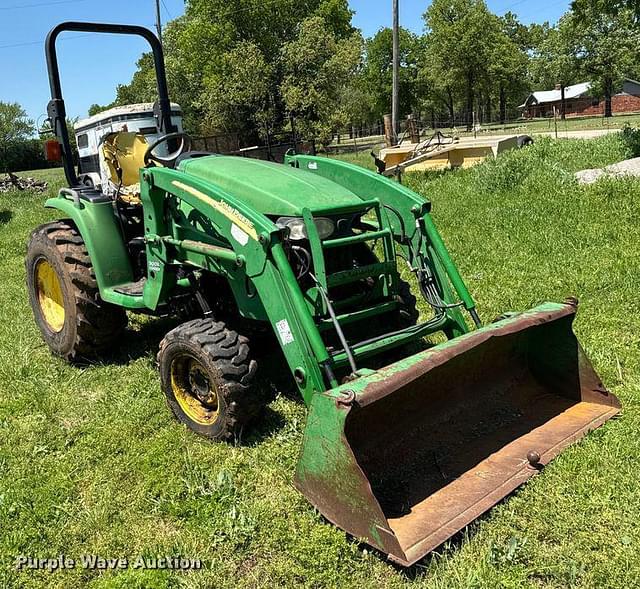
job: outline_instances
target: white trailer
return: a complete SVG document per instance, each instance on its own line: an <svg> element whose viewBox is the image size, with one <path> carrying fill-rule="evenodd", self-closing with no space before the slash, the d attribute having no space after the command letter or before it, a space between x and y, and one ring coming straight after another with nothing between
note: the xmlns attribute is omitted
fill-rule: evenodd
<svg viewBox="0 0 640 589"><path fill-rule="evenodd" d="M157 120L153 110L154 105L149 102L112 108L91 117L78 121L74 127L79 156L78 168L78 177L82 183L101 189L108 186L109 173L105 163L101 147L105 136L119 131L137 132L145 136L148 143L151 144L160 137ZM172 124L176 127L178 132L183 131L181 106L172 102L171 107ZM162 155L162 150L167 146L160 146L155 153Z"/></svg>

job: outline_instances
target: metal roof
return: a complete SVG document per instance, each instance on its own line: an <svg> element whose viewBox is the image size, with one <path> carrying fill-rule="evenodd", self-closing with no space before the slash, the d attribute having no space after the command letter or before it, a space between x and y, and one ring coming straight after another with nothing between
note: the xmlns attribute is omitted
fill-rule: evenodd
<svg viewBox="0 0 640 589"><path fill-rule="evenodd" d="M524 104L518 108L525 108L533 104L544 104L553 103L561 101L561 90L553 90L549 91L540 91L530 94ZM582 97L588 93L592 86L592 82L586 82L565 87L565 99L567 100Z"/></svg>

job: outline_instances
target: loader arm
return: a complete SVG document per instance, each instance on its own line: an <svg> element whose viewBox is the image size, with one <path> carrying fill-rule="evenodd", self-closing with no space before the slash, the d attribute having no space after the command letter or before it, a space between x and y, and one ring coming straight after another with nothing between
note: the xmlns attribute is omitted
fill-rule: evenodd
<svg viewBox="0 0 640 589"><path fill-rule="evenodd" d="M474 302L430 215L431 203L407 188L389 179L358 166L336 160L312 156L292 155L286 157L285 163L294 167L301 168L322 176L350 190L364 200L377 199L389 213L388 217L394 233L394 239L402 249L405 259L409 260L413 269L423 266L430 267L444 295L444 302L448 305L455 305L457 296L471 316L477 328L481 325ZM457 308L451 308L449 314L459 326L452 335L460 335L468 331L461 314Z"/></svg>
<svg viewBox="0 0 640 589"><path fill-rule="evenodd" d="M211 221L217 233L227 244L226 250L233 253L233 259L227 255L227 260L215 268L228 279L232 287L250 281L278 338L288 364L306 403L310 404L314 392L323 391L336 384L331 377L331 371L321 369L329 366L329 355L284 253L278 228L269 219L209 182L202 181L178 171L162 168L141 170L141 195L145 218L145 238L147 243L148 277L143 295L146 304L154 309L170 289L175 278L169 267L176 256L196 267L210 270L212 262L220 258L220 249L207 252L206 243L200 253L186 252L179 225L167 222L166 208L171 198L176 198L197 210Z"/></svg>

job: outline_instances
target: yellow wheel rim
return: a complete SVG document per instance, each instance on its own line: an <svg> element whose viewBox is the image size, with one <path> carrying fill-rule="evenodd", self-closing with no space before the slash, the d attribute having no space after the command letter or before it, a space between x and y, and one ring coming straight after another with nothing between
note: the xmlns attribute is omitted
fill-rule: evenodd
<svg viewBox="0 0 640 589"><path fill-rule="evenodd" d="M171 365L171 384L173 395L186 416L197 424L208 426L213 425L219 417L219 407L218 394L206 371L198 361L190 356L183 355L174 359Z"/></svg>
<svg viewBox="0 0 640 589"><path fill-rule="evenodd" d="M37 262L35 270L35 280L37 295L41 312L44 319L48 326L53 332L57 333L61 331L64 325L65 319L64 301L60 281L56 272L50 263L46 259L42 259Z"/></svg>

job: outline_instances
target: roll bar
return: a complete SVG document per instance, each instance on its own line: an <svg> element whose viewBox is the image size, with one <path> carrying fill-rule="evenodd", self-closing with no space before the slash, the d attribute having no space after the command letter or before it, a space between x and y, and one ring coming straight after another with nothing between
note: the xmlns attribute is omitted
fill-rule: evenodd
<svg viewBox="0 0 640 589"><path fill-rule="evenodd" d="M153 53L158 93L158 100L154 106L154 112L158 120L160 132L166 134L176 132L171 120L171 107L168 90L162 45L154 33L145 27L131 25L76 22L65 22L58 25L51 30L46 38L45 49L51 93L51 99L47 107L47 113L52 127L61 145L65 175L69 186L73 188L79 185L79 181L74 166L68 130L66 124L66 110L62 93L56 46L57 37L63 32L75 31L80 32L114 34L142 36L150 45Z"/></svg>

